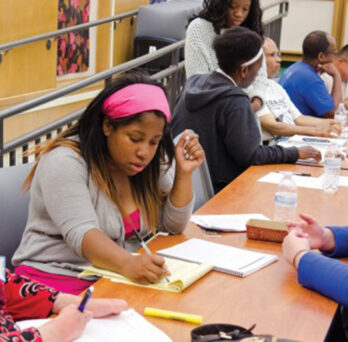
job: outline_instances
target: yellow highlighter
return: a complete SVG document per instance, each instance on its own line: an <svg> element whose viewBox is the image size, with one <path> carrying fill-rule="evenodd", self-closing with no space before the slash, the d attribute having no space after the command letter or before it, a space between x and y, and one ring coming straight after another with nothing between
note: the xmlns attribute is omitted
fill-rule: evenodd
<svg viewBox="0 0 348 342"><path fill-rule="evenodd" d="M202 322L202 316L197 315L193 314L189 314L172 311L165 310L148 307L147 306L144 310L144 315L157 317L171 319L183 321L196 324L201 324Z"/></svg>

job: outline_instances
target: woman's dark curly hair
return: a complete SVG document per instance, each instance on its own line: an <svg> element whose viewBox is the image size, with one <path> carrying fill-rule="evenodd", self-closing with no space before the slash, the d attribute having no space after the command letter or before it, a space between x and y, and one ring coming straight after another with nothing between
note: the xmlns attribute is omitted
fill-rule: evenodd
<svg viewBox="0 0 348 342"><path fill-rule="evenodd" d="M203 5L203 9L196 17L204 19L212 23L215 31L218 35L222 28L229 28L228 21L228 11L232 4L234 0L204 0ZM259 0L251 0L251 4L249 12L247 17L241 25L248 28L263 37L264 33L262 23L262 9L261 11Z"/></svg>

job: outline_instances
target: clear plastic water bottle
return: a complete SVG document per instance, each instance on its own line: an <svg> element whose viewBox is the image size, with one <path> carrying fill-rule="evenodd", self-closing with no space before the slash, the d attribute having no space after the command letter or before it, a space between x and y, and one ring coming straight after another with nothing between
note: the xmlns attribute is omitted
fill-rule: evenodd
<svg viewBox="0 0 348 342"><path fill-rule="evenodd" d="M342 130L341 137L346 138L348 138L347 116L347 112L344 103L340 103L335 113L334 118L336 120L340 122L342 127Z"/></svg>
<svg viewBox="0 0 348 342"><path fill-rule="evenodd" d="M332 193L336 192L339 186L339 176L341 164L341 154L336 144L330 144L329 148L326 150L324 160L324 172L322 178L322 187L325 192Z"/></svg>
<svg viewBox="0 0 348 342"><path fill-rule="evenodd" d="M290 221L294 220L296 218L297 204L297 187L295 182L292 177L292 172L283 172L284 176L278 186L277 192L275 193L274 202L274 220L283 222Z"/></svg>

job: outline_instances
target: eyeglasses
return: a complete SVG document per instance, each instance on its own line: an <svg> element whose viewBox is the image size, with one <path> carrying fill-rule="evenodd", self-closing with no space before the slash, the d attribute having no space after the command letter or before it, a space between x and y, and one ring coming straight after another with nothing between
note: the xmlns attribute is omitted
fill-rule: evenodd
<svg viewBox="0 0 348 342"><path fill-rule="evenodd" d="M276 51L272 53L267 53L265 54L274 58L277 57L281 57L281 52L280 51Z"/></svg>

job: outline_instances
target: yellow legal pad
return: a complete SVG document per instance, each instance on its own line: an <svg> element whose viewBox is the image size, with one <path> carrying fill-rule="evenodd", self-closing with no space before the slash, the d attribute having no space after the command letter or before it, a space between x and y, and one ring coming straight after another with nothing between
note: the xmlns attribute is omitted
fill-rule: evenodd
<svg viewBox="0 0 348 342"><path fill-rule="evenodd" d="M144 287L173 292L181 292L207 273L212 270L213 266L207 263L199 264L178 260L179 259L164 258L166 265L171 273L169 277L169 283L164 279L155 284L144 285L132 281L120 274L92 266L87 267L83 267L84 271L79 274L78 277L83 278L89 276L96 276L105 278L115 282Z"/></svg>

